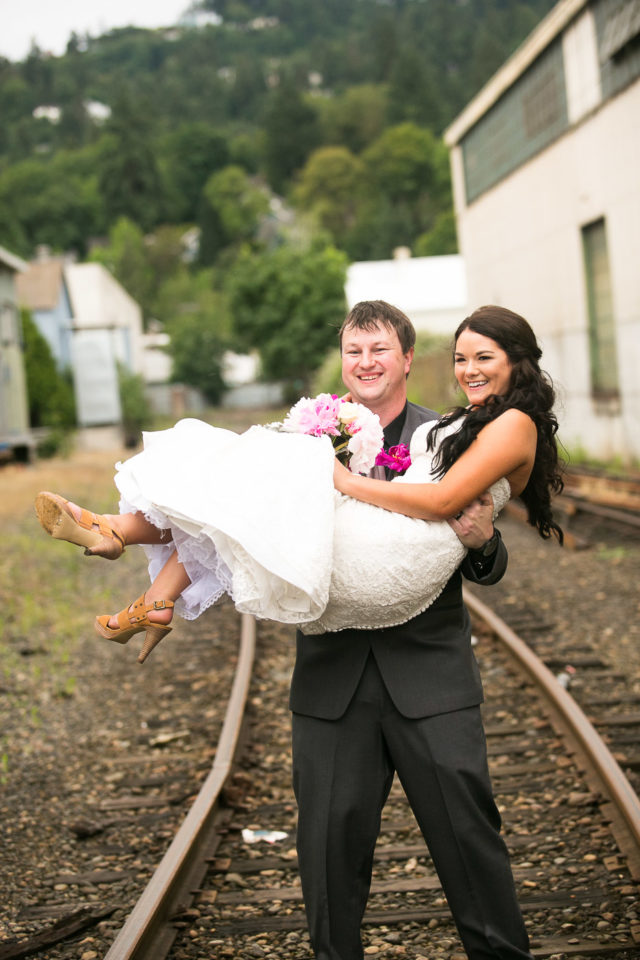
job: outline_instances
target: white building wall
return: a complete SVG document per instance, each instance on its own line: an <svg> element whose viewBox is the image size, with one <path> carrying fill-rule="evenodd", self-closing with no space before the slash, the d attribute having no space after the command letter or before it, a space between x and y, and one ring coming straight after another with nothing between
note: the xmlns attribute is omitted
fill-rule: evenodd
<svg viewBox="0 0 640 960"><path fill-rule="evenodd" d="M88 426L118 423L121 417L117 366L119 362L133 373L141 373L143 361L142 313L138 304L100 263L67 264L65 273L73 314L72 349L77 418L80 425Z"/></svg>
<svg viewBox="0 0 640 960"><path fill-rule="evenodd" d="M75 329L99 329L112 331L116 360L126 364L134 373L142 370L142 309L105 267L96 263L71 264L65 268L65 273L72 303Z"/></svg>
<svg viewBox="0 0 640 960"><path fill-rule="evenodd" d="M591 9L586 9L567 29L562 36L568 114L570 123L575 123L599 104L602 96L598 58L596 32L594 17Z"/></svg>
<svg viewBox="0 0 640 960"><path fill-rule="evenodd" d="M618 454L640 458L640 212L640 81L605 103L564 136L466 207L460 148L454 147L452 161L460 243L466 266L470 309L485 303L497 303L521 312L532 324L544 348L543 364L555 380L564 403L559 411L562 441L570 448L579 446L596 458L606 459ZM591 397L588 344L588 321L581 227L601 217L605 218L616 324L621 404L619 412L607 411Z"/></svg>

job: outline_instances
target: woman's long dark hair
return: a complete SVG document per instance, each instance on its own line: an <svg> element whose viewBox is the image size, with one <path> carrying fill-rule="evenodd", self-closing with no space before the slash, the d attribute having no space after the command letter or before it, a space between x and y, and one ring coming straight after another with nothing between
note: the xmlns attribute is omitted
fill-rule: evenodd
<svg viewBox="0 0 640 960"><path fill-rule="evenodd" d="M441 477L471 444L483 427L509 409L519 409L531 417L537 427L537 445L533 469L520 498L526 506L529 523L537 528L541 537L548 538L553 534L563 543L563 532L551 515L551 493L560 493L563 488L556 439L558 422L553 412L555 395L551 379L539 366L541 354L534 332L524 318L506 308L491 305L480 307L462 322L455 333L454 346L462 332L467 329L494 340L507 355L512 365L509 387L506 395L491 395L482 406L457 407L443 417L429 435L428 446L433 450L440 429L462 418L461 428L443 439L434 461L437 477Z"/></svg>

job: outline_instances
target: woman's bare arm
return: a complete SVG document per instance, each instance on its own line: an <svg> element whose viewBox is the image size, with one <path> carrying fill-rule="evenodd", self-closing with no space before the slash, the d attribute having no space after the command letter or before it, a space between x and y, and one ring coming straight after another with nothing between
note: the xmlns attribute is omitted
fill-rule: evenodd
<svg viewBox="0 0 640 960"><path fill-rule="evenodd" d="M342 493L380 507L412 517L428 520L443 520L456 515L472 500L480 496L494 483L502 477L507 477L512 485L512 491L515 496L524 488L534 462L537 439L536 426L527 415L517 409L510 409L483 428L471 445L438 483L389 483L352 474L337 462L334 468L334 485Z"/></svg>

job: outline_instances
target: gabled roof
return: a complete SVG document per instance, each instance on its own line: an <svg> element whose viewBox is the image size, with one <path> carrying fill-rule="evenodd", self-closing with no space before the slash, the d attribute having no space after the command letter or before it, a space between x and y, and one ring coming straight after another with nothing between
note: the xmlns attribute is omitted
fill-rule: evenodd
<svg viewBox="0 0 640 960"><path fill-rule="evenodd" d="M28 268L28 265L25 261L13 254L5 248L0 246L0 263L1 263L18 273L24 271Z"/></svg>
<svg viewBox="0 0 640 960"><path fill-rule="evenodd" d="M32 310L54 310L58 304L60 299L61 288L64 283L63 266L62 261L54 260L35 261L27 265L27 271L16 278L16 283L20 305Z"/></svg>
<svg viewBox="0 0 640 960"><path fill-rule="evenodd" d="M99 263L69 263L65 268L65 277L73 313L77 324L82 327L128 327L133 322L141 323L141 307L106 267Z"/></svg>

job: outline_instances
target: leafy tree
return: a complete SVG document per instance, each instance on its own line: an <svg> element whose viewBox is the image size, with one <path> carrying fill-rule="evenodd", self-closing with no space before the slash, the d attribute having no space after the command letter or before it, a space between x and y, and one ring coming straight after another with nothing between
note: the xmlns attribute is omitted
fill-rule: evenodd
<svg viewBox="0 0 640 960"><path fill-rule="evenodd" d="M328 0L311 5L307 0L209 0L208 7L222 13L225 23L205 30L185 30L170 39L155 31L128 27L97 37L72 38L63 57L48 57L35 47L22 64L0 60L0 219L14 248L27 255L38 242L84 254L90 237L103 236L119 217L126 216L148 233L164 222L177 225L209 220L205 233L215 237L221 226L201 192L210 176L231 162L267 180L280 192L286 194L313 151L322 145L345 147L364 161L371 176L363 179L370 199L358 202L354 226L340 241L351 252L388 251L395 242L409 243L435 229L436 218L447 208L448 174L431 182L429 169L414 165L423 189L398 189L393 168L388 190L383 183L390 161L387 155L384 176L374 175L375 147L390 123L409 122L438 134L554 4L555 0ZM111 106L113 115L104 129L87 118L82 101L92 98ZM32 117L35 106L56 104L63 112L58 125ZM278 17L278 25L252 30L250 20L262 16ZM309 92L311 73L320 75L319 89ZM13 169L33 161L38 164L27 172ZM282 78L278 86L270 86L276 72Z"/></svg>
<svg viewBox="0 0 640 960"><path fill-rule="evenodd" d="M164 150L166 158L168 189L172 194L173 217L179 222L195 221L197 214L199 201L206 182L213 173L227 165L229 161L229 150L226 139L212 127L201 122L182 125L166 139Z"/></svg>
<svg viewBox="0 0 640 960"><path fill-rule="evenodd" d="M294 172L301 168L309 154L320 143L320 131L317 111L303 98L292 79L284 78L279 84L272 96L264 121L265 143L265 163L268 179L275 191L282 192L287 182Z"/></svg>
<svg viewBox="0 0 640 960"><path fill-rule="evenodd" d="M81 146L90 140L92 131L92 124L86 109L82 93L78 92L65 104L57 131L57 137L60 143L69 146Z"/></svg>
<svg viewBox="0 0 640 960"><path fill-rule="evenodd" d="M389 117L393 122L408 121L439 131L443 128L442 102L437 75L421 50L408 43L403 50L402 56L395 59L389 78Z"/></svg>
<svg viewBox="0 0 640 960"><path fill-rule="evenodd" d="M340 244L345 232L353 226L355 220L358 200L363 188L364 166L361 160L353 155L346 147L337 146L320 148L312 153L300 174L293 196L294 202L303 210L313 213L322 227L330 231L335 242Z"/></svg>
<svg viewBox="0 0 640 960"><path fill-rule="evenodd" d="M328 349L335 344L336 332L345 315L344 289L347 261L346 256L334 247L317 243L304 250L286 244L272 251L256 253L245 251L238 259L228 281L231 311L234 319L234 331L241 349L259 351L265 377L287 380L297 392L308 390L312 374L321 364Z"/></svg>
<svg viewBox="0 0 640 960"><path fill-rule="evenodd" d="M267 90L264 73L264 66L259 59L247 52L238 56L235 64L234 75L229 95L229 108L232 114L241 116L246 120L255 121L259 119L258 115L263 103Z"/></svg>
<svg viewBox="0 0 640 960"><path fill-rule="evenodd" d="M369 70L373 75L372 79L379 83L387 80L399 51L398 34L400 25L397 15L385 5L376 6L370 18L368 16L364 26L364 49L368 52L369 60Z"/></svg>
<svg viewBox="0 0 640 960"><path fill-rule="evenodd" d="M379 260L391 257L395 248L399 246L412 246L416 231L413 205L405 201L394 200L383 194L370 194L360 207L356 221L350 231L344 236L342 246L353 260Z"/></svg>
<svg viewBox="0 0 640 960"><path fill-rule="evenodd" d="M203 270L194 277L189 276L185 270L166 283L163 294L166 299L166 307L171 316L165 325L170 337L169 349L172 359L172 380L192 386L200 390L211 404L218 403L225 388L223 376L223 358L229 342L230 314L225 294L213 289L211 271Z"/></svg>
<svg viewBox="0 0 640 960"><path fill-rule="evenodd" d="M34 41L22 67L22 75L27 83L37 103L42 103L47 101L52 86L53 70L50 57L42 52Z"/></svg>
<svg viewBox="0 0 640 960"><path fill-rule="evenodd" d="M368 182L393 200L415 203L426 191L441 201L450 201L450 187L448 173L448 155L446 147L430 130L422 128L412 123L405 123L387 129L363 154L363 160L366 166Z"/></svg>
<svg viewBox="0 0 640 960"><path fill-rule="evenodd" d="M0 129L2 136L1 144L8 144L10 140L11 125L30 116L32 111L37 104L34 102L33 93L27 81L14 68L6 67L0 76L0 114L2 118Z"/></svg>
<svg viewBox="0 0 640 960"><path fill-rule="evenodd" d="M355 153L359 153L381 135L387 124L388 98L386 86L371 84L361 84L348 88L337 96L319 101L319 109L323 143L343 146Z"/></svg>
<svg viewBox="0 0 640 960"><path fill-rule="evenodd" d="M269 210L269 197L267 191L246 174L241 167L231 165L210 176L205 187L198 221L201 229L200 246L200 259L203 264L212 263L224 248L254 239L260 224Z"/></svg>
<svg viewBox="0 0 640 960"><path fill-rule="evenodd" d="M183 226L165 225L145 236L139 226L126 218L120 218L109 231L109 239L106 245L96 247L91 251L90 259L103 264L116 278L141 307L146 325L151 318L163 321L170 319L174 303L168 309L164 289L176 276L187 276L184 262L186 257Z"/></svg>
<svg viewBox="0 0 640 960"><path fill-rule="evenodd" d="M50 159L29 160L10 166L0 174L0 208L8 221L14 224L12 234L24 234L29 244L26 251L22 245L15 247L28 256L37 244L47 244L55 250L77 250L81 255L85 251L86 238L99 232L102 225L101 208L96 181L84 164L91 152L76 152L72 154L60 152Z"/></svg>
<svg viewBox="0 0 640 960"><path fill-rule="evenodd" d="M362 155L365 173L366 198L359 209L355 225L343 242L351 256L366 259L390 256L394 247L400 245L412 246L416 238L432 228L439 214L451 209L451 193L448 156L445 145L430 131L409 122L387 129Z"/></svg>
<svg viewBox="0 0 640 960"><path fill-rule="evenodd" d="M184 316L171 346L172 356L172 381L189 385L200 390L205 398L213 405L218 404L225 390L223 367L225 344L203 316L198 315Z"/></svg>
<svg viewBox="0 0 640 960"><path fill-rule="evenodd" d="M417 238L413 251L416 256L431 256L453 254L458 252L457 232L454 211L450 209L439 214L436 218L432 229Z"/></svg>
<svg viewBox="0 0 640 960"><path fill-rule="evenodd" d="M109 270L134 300L138 302L145 318L153 315L152 308L154 293L154 277L151 269L143 232L137 224L125 217L120 217L110 229L108 244L96 247L91 251L89 259L100 263Z"/></svg>
<svg viewBox="0 0 640 960"><path fill-rule="evenodd" d="M229 142L229 157L231 165L240 166L249 173L255 174L259 170L264 152L262 131L246 129L240 131L232 136Z"/></svg>
<svg viewBox="0 0 640 960"><path fill-rule="evenodd" d="M148 107L141 101L134 100L126 90L118 96L101 142L101 152L99 164L99 181L107 218L109 224L123 216L131 218L146 231L159 222L161 216L163 192L161 179L156 157L154 134L151 126Z"/></svg>

